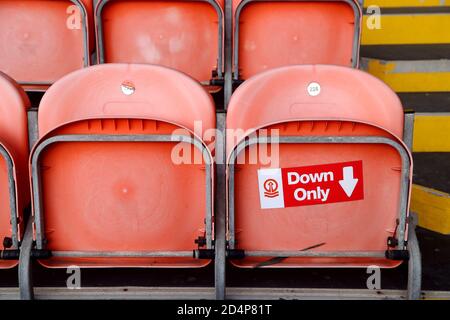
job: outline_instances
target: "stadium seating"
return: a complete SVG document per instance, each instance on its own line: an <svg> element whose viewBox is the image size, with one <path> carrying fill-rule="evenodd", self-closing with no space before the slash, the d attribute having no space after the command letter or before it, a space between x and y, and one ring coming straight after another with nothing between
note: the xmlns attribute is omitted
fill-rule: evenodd
<svg viewBox="0 0 450 320"><path fill-rule="evenodd" d="M400 100L385 83L358 69L362 10L358 0L121 0L0 0L0 112L0 241L0 270L19 266L19 285L22 298L33 299L32 260L47 268L203 268L214 259L216 296L225 299L227 261L239 268L369 267L395 268L408 259L414 249L411 279L420 275L420 255L409 210L412 175L411 137ZM25 91L45 91L38 108L31 108ZM417 296L421 282L414 278L408 285L408 297ZM217 161L219 152L225 151L225 163ZM30 204L31 219L24 213Z"/></svg>

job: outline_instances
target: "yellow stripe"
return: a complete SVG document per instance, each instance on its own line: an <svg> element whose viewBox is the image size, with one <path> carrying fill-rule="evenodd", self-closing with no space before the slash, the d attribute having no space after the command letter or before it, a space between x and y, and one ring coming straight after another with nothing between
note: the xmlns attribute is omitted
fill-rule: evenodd
<svg viewBox="0 0 450 320"><path fill-rule="evenodd" d="M439 14L384 14L379 17L381 25L379 29L370 30L369 28L376 17L374 16L364 16L363 22L362 45L384 45L395 44L399 45L406 44L445 44L450 43L450 14Z"/></svg>
<svg viewBox="0 0 450 320"><path fill-rule="evenodd" d="M419 226L437 232L444 234L450 234L450 195L442 192L416 185L413 185L412 192L411 211L417 213L419 218Z"/></svg>
<svg viewBox="0 0 450 320"><path fill-rule="evenodd" d="M374 5L384 8L401 7L422 7L445 6L450 6L450 0L364 0L364 8L369 6Z"/></svg>
<svg viewBox="0 0 450 320"><path fill-rule="evenodd" d="M409 62L411 73L407 70L397 71L398 62L390 61L391 62L370 59L365 67L366 71L380 79L390 86L395 92L450 92L450 71L445 71L415 72L414 62ZM416 63L418 68L421 64L426 66L426 62L420 61Z"/></svg>
<svg viewBox="0 0 450 320"><path fill-rule="evenodd" d="M395 91L400 93L405 92L450 92L450 72L443 73L403 73L379 75L373 74L382 80L387 84Z"/></svg>
<svg viewBox="0 0 450 320"><path fill-rule="evenodd" d="M417 114L415 118L414 131L413 152L450 152L450 115Z"/></svg>

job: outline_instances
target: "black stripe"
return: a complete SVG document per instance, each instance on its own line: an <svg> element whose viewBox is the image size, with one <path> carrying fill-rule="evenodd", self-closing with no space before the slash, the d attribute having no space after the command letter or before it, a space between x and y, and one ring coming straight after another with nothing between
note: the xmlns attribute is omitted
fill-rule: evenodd
<svg viewBox="0 0 450 320"><path fill-rule="evenodd" d="M437 6L433 7L409 7L387 8L381 8L381 13L384 14L417 14L438 13L450 13L450 6ZM364 14L370 14L367 12L367 8L364 8Z"/></svg>
<svg viewBox="0 0 450 320"><path fill-rule="evenodd" d="M413 153L414 163L414 183L441 191L450 193L450 172L449 168L450 160L450 153Z"/></svg>
<svg viewBox="0 0 450 320"><path fill-rule="evenodd" d="M438 92L434 93L398 93L403 105L405 108L414 110L416 112L450 112L450 92Z"/></svg>
<svg viewBox="0 0 450 320"><path fill-rule="evenodd" d="M361 46L361 56L364 57L385 60L429 60L450 59L450 44L442 44L424 45L416 44L414 45L365 45Z"/></svg>

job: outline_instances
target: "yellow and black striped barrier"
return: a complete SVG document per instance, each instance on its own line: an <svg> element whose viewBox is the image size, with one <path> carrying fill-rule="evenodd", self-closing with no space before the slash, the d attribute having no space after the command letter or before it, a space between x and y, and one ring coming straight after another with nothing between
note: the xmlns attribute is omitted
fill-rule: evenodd
<svg viewBox="0 0 450 320"><path fill-rule="evenodd" d="M363 19L362 40L362 45L372 58L363 58L361 65L362 69L377 77L383 81L398 93L412 93L417 94L450 93L450 0L364 0L364 6L366 13ZM412 191L411 210L418 214L420 226L439 233L450 235L450 194L414 184ZM450 152L450 113L417 113L415 118L413 152ZM434 108L442 110L441 105ZM393 46L398 49L392 51ZM417 51L418 46L422 49ZM372 52L373 48L378 51Z"/></svg>
<svg viewBox="0 0 450 320"><path fill-rule="evenodd" d="M387 83L394 90L399 93L410 92L450 92L450 0L367 0L363 2L366 8L375 5L381 8L396 8L402 10L410 9L415 7L424 9L428 7L446 8L445 12L439 13L416 12L402 13L396 13L382 12L378 17L378 26L374 26L369 19L375 19L374 13L369 13L364 16L362 39L362 45L366 47L378 47L382 50L389 50L390 46L405 47L409 50L414 50L411 45L427 46L423 53L424 57L420 60L405 60L400 57L393 61L387 61L376 59L365 59L362 64L364 69ZM441 53L438 60L431 58L435 46L448 45L448 49Z"/></svg>

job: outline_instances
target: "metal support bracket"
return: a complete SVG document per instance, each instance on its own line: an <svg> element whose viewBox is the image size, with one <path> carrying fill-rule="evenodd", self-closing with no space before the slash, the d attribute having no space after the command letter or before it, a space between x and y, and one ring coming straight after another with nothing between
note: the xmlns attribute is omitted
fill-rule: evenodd
<svg viewBox="0 0 450 320"><path fill-rule="evenodd" d="M408 269L408 273L407 296L408 300L418 300L421 296L421 290L422 270L421 255L416 233L417 215L412 212L409 219L408 230L408 250L409 254Z"/></svg>
<svg viewBox="0 0 450 320"><path fill-rule="evenodd" d="M33 228L32 217L30 217L27 224L25 231L24 237L21 244L21 248L20 252L19 261L18 276L19 280L20 298L23 300L30 300L34 299L34 294L32 276L32 269L31 271L32 264L31 253L33 246Z"/></svg>

